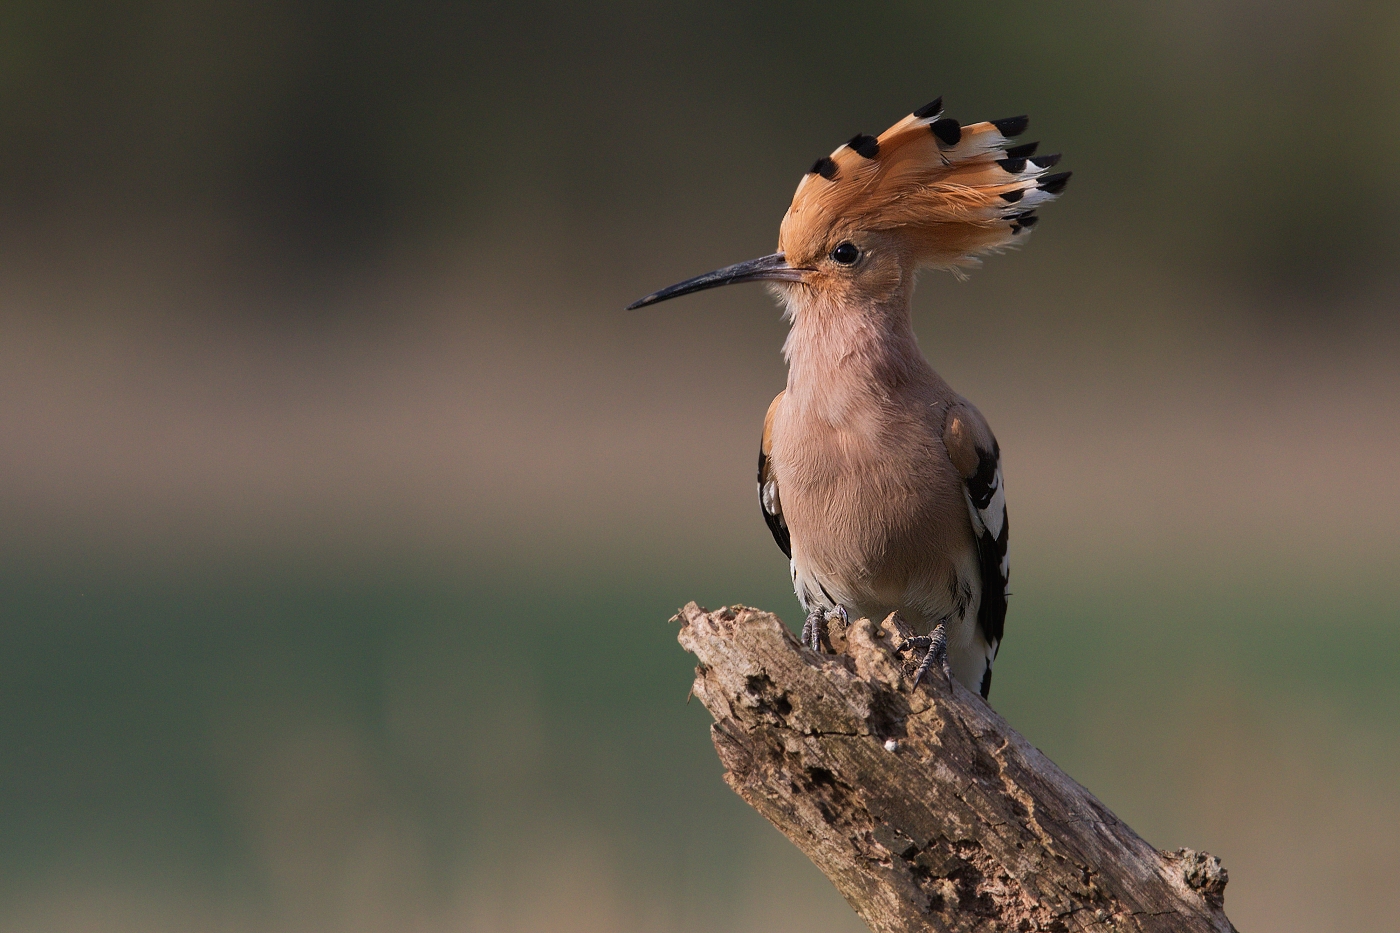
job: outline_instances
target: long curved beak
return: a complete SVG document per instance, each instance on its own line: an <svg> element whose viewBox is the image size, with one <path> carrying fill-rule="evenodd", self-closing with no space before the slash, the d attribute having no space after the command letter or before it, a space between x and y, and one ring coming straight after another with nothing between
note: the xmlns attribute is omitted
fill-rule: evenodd
<svg viewBox="0 0 1400 933"><path fill-rule="evenodd" d="M721 286L751 281L776 281L801 282L806 270L794 268L788 265L782 251L773 254L722 268L684 281L655 292L627 306L627 311L690 293Z"/></svg>

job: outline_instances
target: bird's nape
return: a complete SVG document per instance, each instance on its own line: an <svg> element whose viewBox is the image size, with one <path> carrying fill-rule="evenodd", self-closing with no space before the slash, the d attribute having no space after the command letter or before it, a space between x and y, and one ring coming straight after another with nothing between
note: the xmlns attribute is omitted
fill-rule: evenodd
<svg viewBox="0 0 1400 933"><path fill-rule="evenodd" d="M788 264L784 253L778 252L766 256L732 265L703 274L662 289L628 305L626 310L631 310L702 290L738 283L760 281L801 282L806 270L794 268Z"/></svg>

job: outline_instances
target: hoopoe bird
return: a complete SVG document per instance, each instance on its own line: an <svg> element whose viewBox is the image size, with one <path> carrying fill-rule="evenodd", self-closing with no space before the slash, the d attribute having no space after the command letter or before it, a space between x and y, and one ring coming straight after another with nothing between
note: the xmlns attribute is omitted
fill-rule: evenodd
<svg viewBox="0 0 1400 933"><path fill-rule="evenodd" d="M941 98L915 111L877 137L859 134L810 167L781 223L777 252L686 280L633 302L634 309L708 288L751 281L772 282L791 327L783 348L789 370L786 388L768 406L757 464L759 499L765 521L789 561L793 587L806 613L803 644L819 652L831 616L881 619L896 610L918 634L899 645L900 652L922 652L913 685L935 666L986 698L1003 633L1008 593L1008 525L999 445L984 416L937 374L918 348L910 316L916 274L923 266L956 271L1024 239L1038 219L1035 210L1061 193L1071 173L1046 174L1060 156L1034 156L1037 144L1008 145L1028 127L1026 116L965 125L943 116Z"/></svg>

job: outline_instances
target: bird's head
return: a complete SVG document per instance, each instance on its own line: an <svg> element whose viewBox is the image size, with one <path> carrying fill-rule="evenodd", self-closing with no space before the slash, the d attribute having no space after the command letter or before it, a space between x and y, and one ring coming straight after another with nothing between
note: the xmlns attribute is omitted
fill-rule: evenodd
<svg viewBox="0 0 1400 933"><path fill-rule="evenodd" d="M919 267L955 269L976 264L979 256L1014 245L1036 221L1035 208L1059 195L1071 173L1045 174L1059 156L1034 157L1035 143L1008 148L1009 139L1026 130L1027 118L1017 117L965 126L942 116L941 98L909 114L878 137L858 135L814 163L801 182L780 228L778 252L698 276L648 295L628 307L637 308L699 290L748 281L780 282L791 300L821 296L837 304L883 302L907 293Z"/></svg>

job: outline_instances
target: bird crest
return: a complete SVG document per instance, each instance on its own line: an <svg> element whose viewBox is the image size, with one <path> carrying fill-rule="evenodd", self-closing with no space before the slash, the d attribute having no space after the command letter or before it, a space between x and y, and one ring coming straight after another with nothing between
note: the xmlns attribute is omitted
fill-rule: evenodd
<svg viewBox="0 0 1400 933"><path fill-rule="evenodd" d="M979 255L1011 246L1036 223L1035 208L1057 197L1072 173L1045 174L1058 162L1059 155L1035 156L1036 142L1010 147L1010 140L1025 131L1029 119L1021 116L963 126L943 116L941 98L906 116L877 137L859 134L815 162L798 187L780 228L779 250L798 268L826 255L852 231L896 232L916 264L953 269L976 264Z"/></svg>

